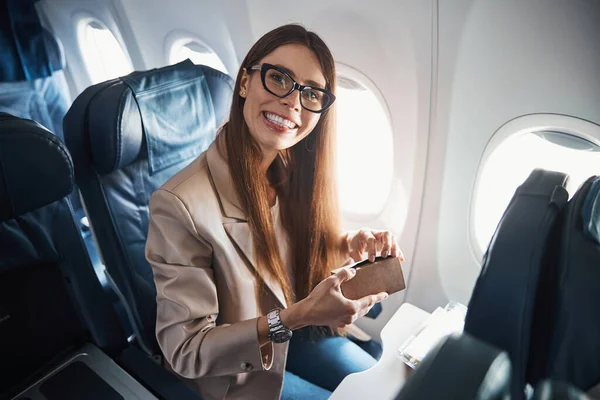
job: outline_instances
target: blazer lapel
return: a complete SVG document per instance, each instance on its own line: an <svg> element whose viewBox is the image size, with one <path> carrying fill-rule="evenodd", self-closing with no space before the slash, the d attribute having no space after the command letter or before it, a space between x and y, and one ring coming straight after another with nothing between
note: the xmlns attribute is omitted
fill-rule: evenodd
<svg viewBox="0 0 600 400"><path fill-rule="evenodd" d="M217 191L224 216L235 220L231 222L223 222L224 228L229 236L246 258L248 262L255 270L259 276L265 283L281 304L283 308L287 307L283 291L281 287L275 279L265 272L257 268L258 264L254 254L254 250L252 238L246 217L243 211L233 185L227 162L219 150L219 142L223 135L218 135L207 151L207 161L210 173Z"/></svg>
<svg viewBox="0 0 600 400"><path fill-rule="evenodd" d="M246 257L248 261L278 300L283 308L287 308L287 305L283 291L277 281L268 274L262 271L257 268L257 262L254 256L254 248L249 227L247 222L235 222L231 223L224 223L224 227L229 236Z"/></svg>

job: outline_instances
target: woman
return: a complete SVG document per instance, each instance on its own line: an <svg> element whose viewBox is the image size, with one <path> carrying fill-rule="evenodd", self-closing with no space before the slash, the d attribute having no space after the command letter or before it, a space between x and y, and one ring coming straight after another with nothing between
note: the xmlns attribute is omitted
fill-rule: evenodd
<svg viewBox="0 0 600 400"><path fill-rule="evenodd" d="M146 255L153 268L157 292L157 338L169 366L178 374L191 380L205 399L233 399L326 398L345 375L371 367L376 361L345 337L331 335L310 340L304 331L288 344L293 331L308 326L346 327L388 295L383 292L354 301L343 298L340 289L341 283L354 277L351 270L343 269L332 275L331 271L348 259L361 260L365 251L372 261L377 251L383 255L403 258L394 238L389 232L364 230L341 234L333 170L335 77L334 59L319 36L297 25L287 25L267 33L250 49L237 76L230 117L211 147L153 194L150 203L151 216ZM320 374L318 366L330 368ZM336 368L337 378L328 378Z"/></svg>

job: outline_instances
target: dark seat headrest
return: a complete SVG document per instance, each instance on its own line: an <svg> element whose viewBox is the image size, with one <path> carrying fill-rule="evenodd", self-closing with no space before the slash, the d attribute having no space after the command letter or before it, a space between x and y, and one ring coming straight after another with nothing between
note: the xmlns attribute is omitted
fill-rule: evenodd
<svg viewBox="0 0 600 400"><path fill-rule="evenodd" d="M218 126L229 112L228 106L223 106L230 103L233 81L229 76L205 66L197 65L188 60L178 64L148 71L136 72L113 81L98 84L98 93L90 99L88 104L76 111L88 113L87 126L93 166L98 173L107 174L127 166L142 157L147 158L151 174L177 163L194 157L213 140ZM71 118L65 118L65 131L69 122ZM69 113L75 112L73 106Z"/></svg>
<svg viewBox="0 0 600 400"><path fill-rule="evenodd" d="M396 400L438 399L461 399L496 400L504 399L509 392L512 367L508 354L491 345L478 340L467 334L454 334L441 342L433 349L427 355L407 381Z"/></svg>
<svg viewBox="0 0 600 400"><path fill-rule="evenodd" d="M600 176L592 184L584 202L582 210L582 215L584 234L589 238L593 240L600 245Z"/></svg>
<svg viewBox="0 0 600 400"><path fill-rule="evenodd" d="M72 160L65 146L58 137L47 130L39 124L31 120L21 119L5 113L0 113L0 222L17 217L58 200L68 195L72 191L74 183L74 174Z"/></svg>

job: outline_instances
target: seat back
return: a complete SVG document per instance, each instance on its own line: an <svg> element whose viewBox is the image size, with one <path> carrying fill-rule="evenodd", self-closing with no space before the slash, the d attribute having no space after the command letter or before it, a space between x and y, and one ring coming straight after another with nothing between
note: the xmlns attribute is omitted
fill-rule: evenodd
<svg viewBox="0 0 600 400"><path fill-rule="evenodd" d="M511 364L507 353L478 340L467 334L449 336L446 340L439 343L424 359L418 366L416 370L403 387L396 400L445 399L501 400L509 397L511 376Z"/></svg>
<svg viewBox="0 0 600 400"><path fill-rule="evenodd" d="M556 258L558 262L550 264L546 273L547 279L542 286L536 312L537 318L534 334L539 339L531 352L530 369L531 381L535 383L541 379L548 378L569 383L584 391L588 391L600 382L600 315L599 311L600 299L600 239L598 227L600 227L600 177L593 176L583 183L571 199L563 212L560 230L560 241Z"/></svg>
<svg viewBox="0 0 600 400"><path fill-rule="evenodd" d="M465 331L479 339L508 352L513 366L511 393L513 399L522 399L524 395L537 291L541 276L545 274L546 264L553 262L556 247L557 233L556 225L561 211L567 202L568 194L565 187L568 178L565 174L535 169L517 190L500 221L490 243L483 261L481 273L476 283L469 305L465 321Z"/></svg>
<svg viewBox="0 0 600 400"><path fill-rule="evenodd" d="M41 33L39 45L48 57L48 67L39 69L47 69L47 74L26 78L27 73L22 76L23 80L15 80L3 81L3 79L18 78L19 74L13 74L9 76L0 76L0 111L21 118L34 120L64 140L62 122L71 102L71 98L64 71L66 62L63 46L59 39L49 31L40 27ZM75 189L70 198L79 222L84 215L77 191ZM16 60L6 59L2 63L12 64L16 62L19 66L20 71L22 61L31 61L31 53L28 58ZM85 225L80 225L81 230L87 229ZM37 40L35 34L30 40Z"/></svg>
<svg viewBox="0 0 600 400"><path fill-rule="evenodd" d="M64 120L65 141L74 159L77 185L80 189L92 227L108 272L123 295L129 308L135 335L143 349L150 354L160 354L155 338L156 294L151 267L145 259L145 245L148 229L148 203L150 195L168 179L209 146L216 134L216 130L228 114L234 82L229 76L205 66L196 66L188 60L175 65L143 72L136 72L124 77L89 87L74 102Z"/></svg>
<svg viewBox="0 0 600 400"><path fill-rule="evenodd" d="M0 387L0 399L12 396L47 372L54 362L89 339L109 354L119 351L126 341L111 306L107 301L91 266L73 217L71 205L67 197L73 188L74 176L71 158L60 139L35 122L0 113L0 355L0 374L3 383Z"/></svg>
<svg viewBox="0 0 600 400"><path fill-rule="evenodd" d="M64 69L66 65L64 51L59 39L47 30L42 28L42 37L49 60L49 68L50 72L48 76L12 81L0 81L0 111L22 118L31 119L41 124L62 139L63 135L62 121L71 102L69 90L64 73Z"/></svg>

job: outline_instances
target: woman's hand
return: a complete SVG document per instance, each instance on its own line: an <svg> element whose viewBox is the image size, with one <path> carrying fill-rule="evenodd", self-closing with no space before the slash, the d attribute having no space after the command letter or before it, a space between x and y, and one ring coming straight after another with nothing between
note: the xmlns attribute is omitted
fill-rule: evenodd
<svg viewBox="0 0 600 400"><path fill-rule="evenodd" d="M404 261L404 256L397 243L395 236L388 231L380 231L364 228L360 230L348 232L344 235L349 255L355 262L363 261L363 253L368 252L368 258L372 263L375 259L378 250L382 258L390 255Z"/></svg>
<svg viewBox="0 0 600 400"><path fill-rule="evenodd" d="M309 325L328 326L335 328L344 327L352 323L369 312L374 305L388 297L387 293L383 292L373 295L366 296L357 300L351 300L344 297L340 288L342 283L353 278L356 273L355 269L342 268L333 275L320 282L306 298L281 311L281 317L283 324L293 330ZM348 232L342 236L342 248L354 260L358 262L363 260L363 253L367 252L370 260L374 261L378 250L382 257L392 256L404 261L404 256L398 245L395 237L388 231L377 231L364 228L358 231ZM265 338L268 333L268 327L263 316L262 330Z"/></svg>
<svg viewBox="0 0 600 400"><path fill-rule="evenodd" d="M388 297L387 293L383 292L373 295L369 295L357 300L351 300L344 297L341 291L340 287L342 283L353 278L357 272L353 269L347 269L345 268L320 282L306 298L301 301L304 311L304 319L307 325L328 326L335 328L341 328L353 323L359 318L367 314L374 305Z"/></svg>

